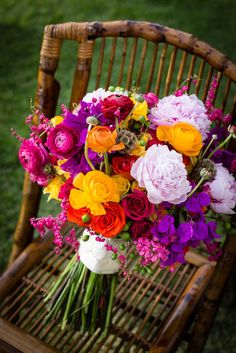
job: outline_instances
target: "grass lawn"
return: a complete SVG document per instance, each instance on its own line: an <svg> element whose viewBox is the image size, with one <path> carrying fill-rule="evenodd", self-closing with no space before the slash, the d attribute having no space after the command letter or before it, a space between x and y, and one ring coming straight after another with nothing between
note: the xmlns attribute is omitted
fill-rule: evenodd
<svg viewBox="0 0 236 353"><path fill-rule="evenodd" d="M0 26L1 37L0 46L1 50L0 61L0 141L1 145L0 154L1 167L0 180L1 193L0 214L1 233L0 242L0 272L4 268L10 251L12 234L17 220L21 196L21 189L23 173L18 161L17 154L19 143L10 134L10 128L14 126L20 134L27 136L27 130L23 123L25 117L29 112L29 98L34 96L40 47L44 27L46 24L73 21L116 20L120 19L141 20L151 21L190 32L227 54L236 62L235 39L235 24L236 4L235 0L210 0L206 1L196 0L169 0L135 0L112 1L104 0L67 0L63 1L57 0L0 0L0 9L1 13ZM71 63L72 57L68 50L64 55L64 73L60 77L65 88L59 102L67 103L69 98L69 85L74 68ZM236 346L236 341L230 350L222 350L225 353L232 353ZM48 209L45 202L41 208L42 213ZM221 350L212 350L208 348L207 352L221 352Z"/></svg>

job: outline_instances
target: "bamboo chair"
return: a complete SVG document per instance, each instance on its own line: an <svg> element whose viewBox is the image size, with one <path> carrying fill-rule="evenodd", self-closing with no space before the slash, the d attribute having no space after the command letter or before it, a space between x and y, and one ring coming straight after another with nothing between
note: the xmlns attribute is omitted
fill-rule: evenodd
<svg viewBox="0 0 236 353"><path fill-rule="evenodd" d="M60 256L54 254L50 234L40 240L32 241L32 229L28 219L37 214L40 196L40 189L36 184L32 184L26 174L24 182L23 199L19 220L15 231L13 248L8 268L1 278L0 294L1 304L0 333L0 351L17 353L56 352L74 353L79 352L135 352L163 353L175 352L187 328L192 324L188 353L201 352L218 307L223 290L236 256L236 237L228 236L225 246L224 256L218 264L210 262L202 255L189 252L186 265L180 266L172 273L156 268L153 276L148 278L132 273L130 281L120 278L114 309L114 319L108 335L101 340L99 327L91 337L66 329L62 332L54 322L43 323L46 312L42 297L52 281L59 274L71 255L71 250L65 249ZM66 40L78 41L78 59L74 76L70 105L81 100L88 88L94 89L100 86L107 88L111 84L124 86L129 89L134 79L143 92L151 90L161 97L175 90L186 77L188 88L192 88L192 77L196 72L198 80L194 88L197 95L205 101L213 75L217 74L219 85L217 93L217 105L235 114L235 99L232 94L236 80L236 66L224 55L190 34L152 23L124 21L115 22L71 23L46 26L41 51L35 105L49 117L54 116L59 92L59 84L54 77L58 64L62 42Z"/></svg>

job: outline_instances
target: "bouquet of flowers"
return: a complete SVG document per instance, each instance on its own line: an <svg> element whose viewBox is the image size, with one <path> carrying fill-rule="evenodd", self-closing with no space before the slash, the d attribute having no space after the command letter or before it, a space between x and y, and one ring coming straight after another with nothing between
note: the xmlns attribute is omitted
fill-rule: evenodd
<svg viewBox="0 0 236 353"><path fill-rule="evenodd" d="M211 259L217 259L222 253L217 230L217 221L222 219L222 214L233 215L236 199L236 183L233 175L236 170L236 156L226 150L229 140L235 137L235 126L229 126L232 118L212 106L218 81L214 78L205 104L194 95L186 94L187 87L183 86L171 95L160 99L151 92L143 94L134 86L129 92L120 87L111 87L106 91L101 88L87 94L72 113L62 104L62 115L49 119L38 112L38 125L33 124L33 115L28 116L25 120L31 131L29 139L24 139L13 132L21 142L19 153L20 162L32 180L43 186L43 192L49 194L49 199L60 201L61 211L56 217L49 216L30 220L42 237L48 228L53 234L56 254L66 244L70 244L76 253L59 277L51 287L45 299L48 303L49 312L48 317L58 320L63 328L69 324L79 330L93 332L98 324L106 332L111 320L111 312L117 277L117 272L121 269L123 275L129 277L128 260L135 263L133 270L152 275L152 263L159 262L160 267L174 271L176 264L185 262L185 254L190 249L204 245ZM63 235L63 228L66 222L71 222L72 228L68 234ZM225 221L225 227L230 229L230 224Z"/></svg>

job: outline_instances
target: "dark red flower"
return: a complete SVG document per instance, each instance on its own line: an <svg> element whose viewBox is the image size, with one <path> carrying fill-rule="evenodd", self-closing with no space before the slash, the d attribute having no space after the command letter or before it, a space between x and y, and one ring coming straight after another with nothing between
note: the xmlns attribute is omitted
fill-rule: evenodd
<svg viewBox="0 0 236 353"><path fill-rule="evenodd" d="M120 120L122 120L126 118L133 108L134 104L129 97L122 95L111 95L101 101L101 109L103 114L105 118L111 119L115 119L113 118L116 117Z"/></svg>
<svg viewBox="0 0 236 353"><path fill-rule="evenodd" d="M143 220L144 218L148 217L154 213L155 207L152 203L150 203L147 197L146 193L140 190L133 190L135 191L128 195L122 200L122 206L124 209L126 216L134 220L139 221Z"/></svg>
<svg viewBox="0 0 236 353"><path fill-rule="evenodd" d="M153 223L149 221L143 220L144 221L139 221L133 222L130 228L132 239L136 239L140 237L145 238L151 239L152 237L151 228L153 227Z"/></svg>
<svg viewBox="0 0 236 353"><path fill-rule="evenodd" d="M117 174L119 174L125 178L126 178L129 180L133 179L130 174L130 172L132 165L137 159L137 157L133 156L125 155L127 156L116 156L112 158L112 165L113 171Z"/></svg>

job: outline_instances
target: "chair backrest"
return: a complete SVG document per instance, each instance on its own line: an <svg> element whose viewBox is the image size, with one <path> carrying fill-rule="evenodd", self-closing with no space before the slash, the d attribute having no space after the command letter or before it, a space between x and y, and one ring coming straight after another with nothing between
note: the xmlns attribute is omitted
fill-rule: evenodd
<svg viewBox="0 0 236 353"><path fill-rule="evenodd" d="M236 73L236 65L220 52L190 34L153 23L130 21L115 21L113 22L69 23L46 26L40 56L40 61L35 106L47 116L52 117L55 113L60 86L55 77L63 41L68 40L78 41L78 57L73 82L70 101L70 107L75 103L79 102L87 91L101 87L108 88L110 84L130 88L134 82L140 88L142 92L153 91L160 97L173 93L186 79L186 85L204 101L213 78L216 74L218 83L216 98L216 106L236 116L236 97L235 93ZM10 262L19 254L32 239L32 229L29 222L29 218L36 215L40 197L40 191L37 185L31 183L26 175L24 185L22 206L14 237L14 244ZM198 81L193 85L194 77Z"/></svg>

